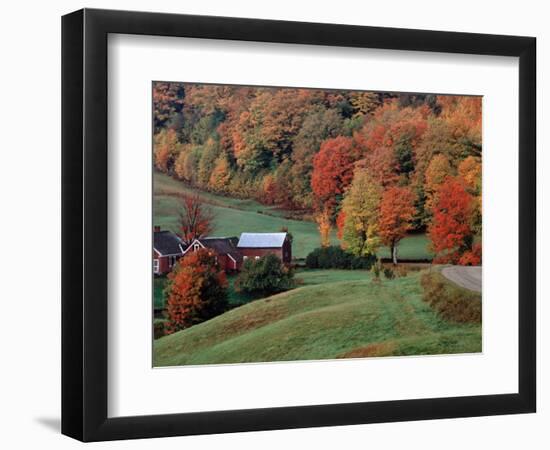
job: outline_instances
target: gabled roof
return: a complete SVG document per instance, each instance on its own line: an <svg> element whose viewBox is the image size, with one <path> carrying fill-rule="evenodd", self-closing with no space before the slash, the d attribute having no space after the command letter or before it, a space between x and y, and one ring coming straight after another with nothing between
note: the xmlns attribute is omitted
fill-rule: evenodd
<svg viewBox="0 0 550 450"><path fill-rule="evenodd" d="M213 237L208 237L199 239L200 242L206 247L213 249L216 253L221 254L227 254L231 256L236 262L242 261L242 256L236 246L237 246L238 238L234 237L225 237L221 238Z"/></svg>
<svg viewBox="0 0 550 450"><path fill-rule="evenodd" d="M283 232L276 233L242 233L239 241L237 247L240 248L278 248L282 247L287 236L287 233Z"/></svg>
<svg viewBox="0 0 550 450"><path fill-rule="evenodd" d="M242 262L242 256L239 251L237 247L238 237L206 237L204 238L196 239L188 248L192 248L194 243L196 242L200 243L204 247L209 248L215 251L218 255L226 254L230 255L236 262Z"/></svg>
<svg viewBox="0 0 550 450"><path fill-rule="evenodd" d="M156 251L161 255L181 255L186 250L187 246L183 240L173 232L166 230L162 231L154 231L154 239L153 246Z"/></svg>

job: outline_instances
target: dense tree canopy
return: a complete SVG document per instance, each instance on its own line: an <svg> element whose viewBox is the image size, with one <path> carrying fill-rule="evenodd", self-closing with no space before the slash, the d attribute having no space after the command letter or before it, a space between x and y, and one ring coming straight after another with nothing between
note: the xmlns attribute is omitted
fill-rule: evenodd
<svg viewBox="0 0 550 450"><path fill-rule="evenodd" d="M389 235L402 236L404 232L430 230L430 236L435 238L441 219L435 212L441 212L439 195L449 176L459 183L469 197L468 225L476 243L481 240L481 97L420 94L401 94L290 88L269 88L156 82L153 86L154 142L154 168L201 189L241 198L254 198L264 203L279 206L318 223L324 245L329 245L330 230L336 227L345 247L357 254L376 250L375 242L399 243ZM358 224L362 221L356 214L357 204L371 202L370 231ZM364 183L368 172L369 201L355 194L353 186ZM458 258L474 249L473 244L467 249L461 244L455 250ZM433 248L440 248L440 243L432 241ZM371 238L365 238L361 233L370 233ZM390 230L395 222L398 229ZM374 202L374 191L379 200Z"/></svg>

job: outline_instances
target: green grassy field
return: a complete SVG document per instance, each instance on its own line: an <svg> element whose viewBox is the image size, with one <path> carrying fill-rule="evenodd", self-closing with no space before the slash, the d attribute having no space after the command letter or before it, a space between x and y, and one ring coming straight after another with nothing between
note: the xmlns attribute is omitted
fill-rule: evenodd
<svg viewBox="0 0 550 450"><path fill-rule="evenodd" d="M357 271L343 270L314 270L300 269L296 271L295 278L298 286L306 286L322 284L338 281L352 281L370 279L370 272L358 270ZM227 277L228 283L228 304L232 307L240 306L251 301L255 300L252 296L237 292L234 287L237 276L232 275ZM154 279L154 306L156 310L160 310L164 309L165 301L163 291L167 281L167 277L159 277Z"/></svg>
<svg viewBox="0 0 550 450"><path fill-rule="evenodd" d="M251 302L194 327L154 341L154 366L188 365L323 359L373 356L466 353L481 351L481 326L474 324L457 324L441 320L421 298L422 290L419 282L420 272L412 273L405 277L379 283L372 282L368 273L357 271L312 271L298 274L304 283L302 287L264 299Z"/></svg>
<svg viewBox="0 0 550 450"><path fill-rule="evenodd" d="M365 270L352 270L324 269L303 269L295 271L295 278L299 286L312 286L344 281L359 281L370 280L372 276L370 272Z"/></svg>
<svg viewBox="0 0 550 450"><path fill-rule="evenodd" d="M214 230L213 234L219 236L239 236L243 232L279 232L283 226L288 228L294 237L293 248L293 258L304 258L313 250L319 246L319 235L316 224L310 221L292 220L285 217L285 211L269 206L262 205L256 201L231 198L195 190L188 187L183 183L173 179L166 175L155 171L154 178L154 201L153 208L155 225L159 225L164 229L178 232L178 212L180 208L179 201L176 195L186 193L199 193L205 202L209 203L215 215ZM431 258L431 254L427 249L427 240L425 234L410 235L402 241L399 247L399 259L424 259ZM390 256L388 248L381 248L378 255L385 258ZM330 240L335 246L339 242L334 231Z"/></svg>

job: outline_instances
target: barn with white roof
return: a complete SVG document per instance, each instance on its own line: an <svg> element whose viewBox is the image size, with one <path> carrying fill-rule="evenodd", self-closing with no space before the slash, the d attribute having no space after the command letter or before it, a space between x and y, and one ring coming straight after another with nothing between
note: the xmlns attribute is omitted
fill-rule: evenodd
<svg viewBox="0 0 550 450"><path fill-rule="evenodd" d="M244 260L251 258L257 259L268 254L274 254L280 258L284 264L290 264L292 257L292 247L290 239L287 232L267 233L254 233L246 232L241 234L237 247L239 250Z"/></svg>

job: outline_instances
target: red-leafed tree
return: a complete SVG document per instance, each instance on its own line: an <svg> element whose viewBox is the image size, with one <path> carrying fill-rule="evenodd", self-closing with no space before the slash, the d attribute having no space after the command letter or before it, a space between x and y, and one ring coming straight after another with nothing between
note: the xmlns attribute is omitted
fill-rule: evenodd
<svg viewBox="0 0 550 450"><path fill-rule="evenodd" d="M472 196L467 192L463 183L459 178L448 176L436 191L436 200L433 206L433 218L427 232L430 238L433 251L436 253L436 262L447 263L459 263L460 258L466 253L472 250L473 244L473 233L471 225L472 205Z"/></svg>
<svg viewBox="0 0 550 450"><path fill-rule="evenodd" d="M460 258L458 262L459 265L473 266L482 265L482 248L481 243L475 243L472 247L472 249L465 252Z"/></svg>
<svg viewBox="0 0 550 450"><path fill-rule="evenodd" d="M212 232L213 228L214 215L211 209L203 201L199 194L182 196L182 209L180 213L180 227L183 238L190 243L195 239L207 235Z"/></svg>
<svg viewBox="0 0 550 450"><path fill-rule="evenodd" d="M340 136L335 138L324 141L321 146L319 151L315 156L313 160L313 170L311 182L312 189L315 197L316 207L318 211L328 211L332 214L338 202L344 194L345 188L353 181L354 165L358 158L357 151L352 138Z"/></svg>
<svg viewBox="0 0 550 450"><path fill-rule="evenodd" d="M225 272L220 268L215 255L211 250L201 249L195 252L191 252L179 261L172 272L168 275L169 281L166 290L167 297L168 333L172 333L202 322L221 314L227 309L227 282Z"/></svg>
<svg viewBox="0 0 550 450"><path fill-rule="evenodd" d="M337 238L341 240L343 239L344 228L346 220L346 215L345 210L341 209L337 216L336 220L337 234Z"/></svg>
<svg viewBox="0 0 550 450"><path fill-rule="evenodd" d="M415 196L409 187L390 187L383 193L380 205L380 212L378 228L379 234L383 243L390 247L393 264L397 264L397 250L399 242L411 228L415 210L414 204Z"/></svg>

